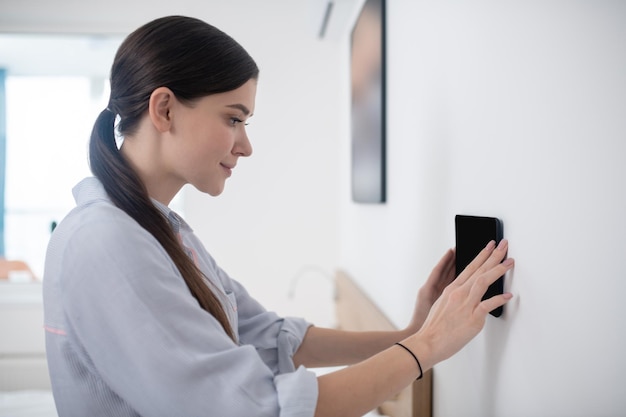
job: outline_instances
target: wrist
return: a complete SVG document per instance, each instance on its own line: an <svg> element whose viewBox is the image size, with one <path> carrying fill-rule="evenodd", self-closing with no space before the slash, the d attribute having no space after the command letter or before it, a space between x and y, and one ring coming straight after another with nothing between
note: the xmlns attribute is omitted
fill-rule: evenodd
<svg viewBox="0 0 626 417"><path fill-rule="evenodd" d="M421 371L424 373L433 367L437 362L432 347L432 343L430 343L425 335L419 333L411 336L401 341L404 346L412 351L421 365Z"/></svg>
<svg viewBox="0 0 626 417"><path fill-rule="evenodd" d="M401 330L398 330L395 339L396 341L400 342L410 337L415 334L418 331L414 329L413 330L413 326L411 322L407 327Z"/></svg>
<svg viewBox="0 0 626 417"><path fill-rule="evenodd" d="M418 293L416 304L413 316L410 324L409 325L413 330L413 334L420 330L427 317L437 298L431 292L426 290L425 288L421 288Z"/></svg>
<svg viewBox="0 0 626 417"><path fill-rule="evenodd" d="M417 297L417 301L418 305L423 305L432 306L438 297L434 290L430 287L422 286L418 291Z"/></svg>

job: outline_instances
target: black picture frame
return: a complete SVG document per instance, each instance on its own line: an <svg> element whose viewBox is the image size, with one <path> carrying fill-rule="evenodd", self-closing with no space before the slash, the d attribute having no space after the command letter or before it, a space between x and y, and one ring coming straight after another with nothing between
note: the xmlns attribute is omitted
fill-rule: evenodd
<svg viewBox="0 0 626 417"><path fill-rule="evenodd" d="M351 189L353 201L359 203L385 203L387 199L386 180L386 68L385 49L386 37L385 0L366 0L356 21L351 34L350 66L351 92Z"/></svg>

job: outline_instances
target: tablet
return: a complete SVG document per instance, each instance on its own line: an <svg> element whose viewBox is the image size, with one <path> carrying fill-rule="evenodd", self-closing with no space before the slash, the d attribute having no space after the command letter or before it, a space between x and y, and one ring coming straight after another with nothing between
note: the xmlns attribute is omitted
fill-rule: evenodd
<svg viewBox="0 0 626 417"><path fill-rule="evenodd" d="M455 215L455 222L456 248L456 276L458 276L467 266L491 240L495 240L497 245L503 238L503 226L500 219L493 217L489 217L462 215ZM482 299L486 299L499 294L503 294L504 280L504 276L501 276L490 286ZM503 305L491 311L490 314L496 317L500 317L503 312Z"/></svg>

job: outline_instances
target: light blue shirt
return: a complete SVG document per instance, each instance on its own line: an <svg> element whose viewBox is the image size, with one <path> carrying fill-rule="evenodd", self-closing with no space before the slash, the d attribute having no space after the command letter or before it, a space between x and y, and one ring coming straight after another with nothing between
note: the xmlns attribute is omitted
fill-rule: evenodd
<svg viewBox="0 0 626 417"><path fill-rule="evenodd" d="M55 401L60 416L93 417L161 416L168 417L266 417L309 417L314 415L318 392L316 375L302 367L295 369L292 358L303 339L309 324L301 319L283 318L267 311L217 265L188 225L174 212L158 202L153 202L167 217L200 268L212 283L211 287L220 299L239 343L232 342L215 318L201 308L190 292L174 264L156 239L124 212L112 204L97 178L86 178L73 189L77 206L55 229L48 247L43 284L47 357Z"/></svg>

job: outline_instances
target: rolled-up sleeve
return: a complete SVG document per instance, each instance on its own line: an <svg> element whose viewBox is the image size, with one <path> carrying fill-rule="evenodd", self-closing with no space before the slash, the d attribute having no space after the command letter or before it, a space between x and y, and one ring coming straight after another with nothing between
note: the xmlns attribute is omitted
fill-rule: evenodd
<svg viewBox="0 0 626 417"><path fill-rule="evenodd" d="M293 361L293 356L300 346L311 324L304 319L293 317L280 317L276 313L268 311L249 295L245 288L236 281L228 277L224 271L218 268L218 274L222 283L228 291L232 291L236 295L240 343L254 346L259 356L274 374L274 381L276 388L281 417L310 417L314 415L317 402L318 391L316 374L303 367L295 368Z"/></svg>
<svg viewBox="0 0 626 417"><path fill-rule="evenodd" d="M275 383L282 417L306 417L313 416L317 402L318 390L316 374L301 366L296 371L293 360L293 356L301 344L311 324L304 319L292 317L280 317L276 313L268 311L253 298L241 284L231 278L221 268L217 267L216 273L225 288L236 295L238 318L238 328L240 343L254 346L259 356L272 371L275 376Z"/></svg>
<svg viewBox="0 0 626 417"><path fill-rule="evenodd" d="M275 377L275 382L278 394L278 399L281 412L280 416L299 417L312 417L316 408L318 393L317 379L315 374L300 366L295 372L282 374Z"/></svg>
<svg viewBox="0 0 626 417"><path fill-rule="evenodd" d="M301 318L289 317L280 317L274 312L268 311L253 298L241 284L231 278L221 269L217 267L217 274L226 291L235 294L238 317L238 331L241 344L249 344L255 346L259 355L275 374L279 374L294 371L293 356L301 344L311 324Z"/></svg>

